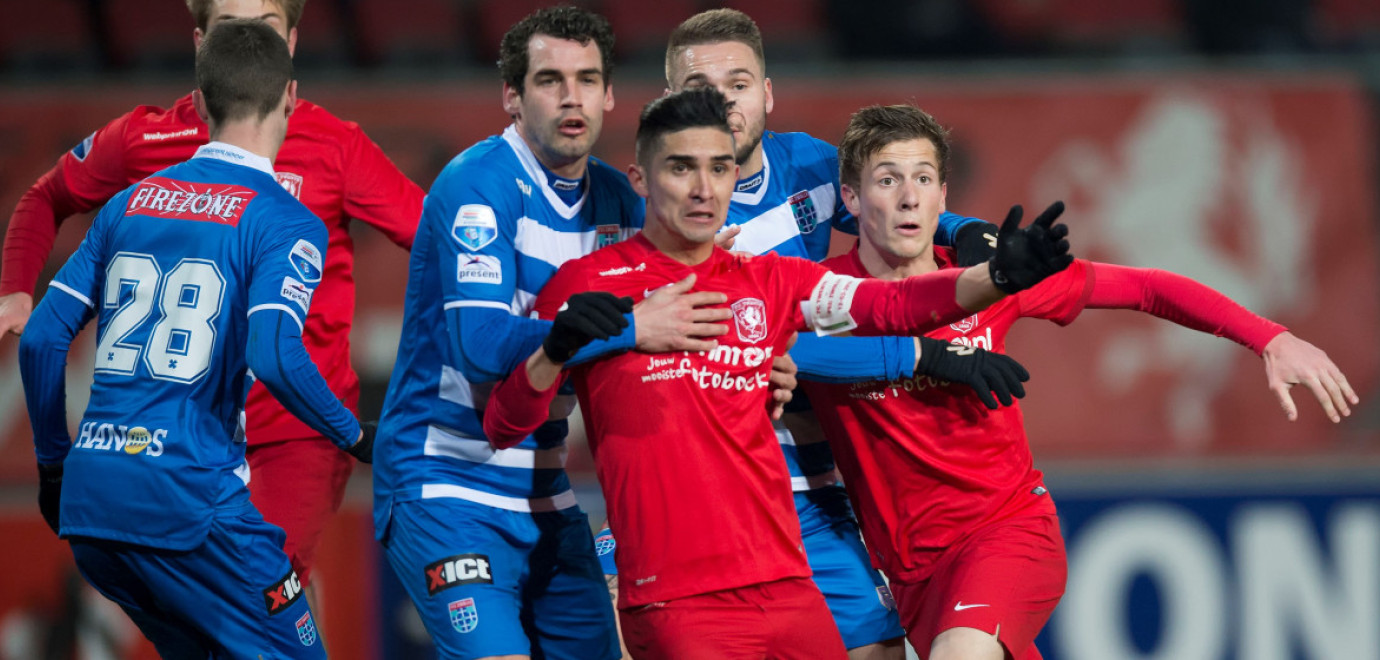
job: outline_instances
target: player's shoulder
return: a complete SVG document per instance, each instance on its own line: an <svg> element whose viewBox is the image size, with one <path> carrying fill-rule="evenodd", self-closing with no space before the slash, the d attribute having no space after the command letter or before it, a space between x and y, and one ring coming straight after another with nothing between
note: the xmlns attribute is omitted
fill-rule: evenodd
<svg viewBox="0 0 1380 660"><path fill-rule="evenodd" d="M512 182L515 176L525 178L523 169L511 149L500 136L491 136L467 148L451 160L437 177L437 185L440 190L458 187L492 194L508 190L521 195L521 190ZM508 187L496 187L499 182L508 182Z"/></svg>
<svg viewBox="0 0 1380 660"><path fill-rule="evenodd" d="M855 249L843 254L838 255L820 262L821 266L837 274L864 277L865 273L858 272L855 262L856 258L856 247Z"/></svg>
<svg viewBox="0 0 1380 660"><path fill-rule="evenodd" d="M309 132L320 139L324 136L333 136L337 138L361 134L362 130L356 122L345 120L334 115L321 106L306 100L298 98L289 125L289 131L298 131Z"/></svg>
<svg viewBox="0 0 1380 660"><path fill-rule="evenodd" d="M825 141L803 132L783 132L765 131L763 139L764 148L785 156L795 161L811 161L826 158L836 157L837 151L835 146Z"/></svg>

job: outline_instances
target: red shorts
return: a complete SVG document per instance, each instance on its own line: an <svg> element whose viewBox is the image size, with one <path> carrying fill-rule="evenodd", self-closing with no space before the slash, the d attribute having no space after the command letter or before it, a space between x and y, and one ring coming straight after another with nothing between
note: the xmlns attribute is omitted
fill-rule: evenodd
<svg viewBox="0 0 1380 660"><path fill-rule="evenodd" d="M284 550L303 585L308 582L310 571L325 524L340 507L355 459L324 438L314 437L251 445L246 450L251 473L250 485L251 499L266 521L283 529L286 535Z"/></svg>
<svg viewBox="0 0 1380 660"><path fill-rule="evenodd" d="M822 595L809 578L789 578L782 580L693 596L621 610L619 614L624 640L633 657L644 659L704 660L777 658L783 660L844 659L847 652Z"/></svg>
<svg viewBox="0 0 1380 660"><path fill-rule="evenodd" d="M924 659L936 637L941 633L955 627L970 627L996 635L1014 660L1032 660L1040 658L1033 641L1050 616L1064 592L1067 575L1066 553L1055 513L1009 519L993 523L949 549L939 558L929 579L911 583L892 581L890 585L907 638Z"/></svg>

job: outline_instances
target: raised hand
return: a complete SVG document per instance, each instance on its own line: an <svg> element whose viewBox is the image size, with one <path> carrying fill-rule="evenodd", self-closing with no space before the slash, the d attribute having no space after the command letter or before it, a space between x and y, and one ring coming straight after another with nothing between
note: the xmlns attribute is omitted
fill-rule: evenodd
<svg viewBox="0 0 1380 660"><path fill-rule="evenodd" d="M632 298L618 297L608 292L591 291L573 294L555 316L552 328L543 343L543 350L552 361L562 363L572 358L578 350L593 341L620 334L628 324L625 314L633 311Z"/></svg>
<svg viewBox="0 0 1380 660"><path fill-rule="evenodd" d="M1010 295L1029 288L1046 278L1068 267L1073 262L1073 256L1069 254L1068 229L1064 224L1052 225L1064 210L1064 202L1058 201L1051 205L1030 225L1024 228L1019 227L1024 212L1020 205L1013 206L1001 227L997 237L996 253L988 263L993 284Z"/></svg>

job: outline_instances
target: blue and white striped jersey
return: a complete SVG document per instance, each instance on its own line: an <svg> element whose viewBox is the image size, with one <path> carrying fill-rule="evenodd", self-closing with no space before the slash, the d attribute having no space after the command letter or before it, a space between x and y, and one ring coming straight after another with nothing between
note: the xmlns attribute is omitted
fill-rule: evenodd
<svg viewBox="0 0 1380 660"><path fill-rule="evenodd" d="M761 171L738 182L725 224L742 226L732 249L757 254L769 252L821 261L827 257L833 228L856 235L856 220L846 209L840 192L837 147L806 134L765 131L762 138L763 166ZM827 350L855 355L850 361L859 364L883 363L896 363L897 359L913 368L915 357L911 338L821 338ZM802 465L798 450L789 431L778 424L776 430L797 492L832 483L833 463L827 451L821 452L816 465ZM978 220L946 212L941 215L936 233L936 245L951 245L959 227ZM815 345L798 345L797 349L814 349ZM892 374L877 373L865 379L870 379Z"/></svg>
<svg viewBox="0 0 1380 660"><path fill-rule="evenodd" d="M583 182L584 192L574 204L565 203L550 184L545 171L512 125L500 136L491 137L462 152L440 173L427 198L411 256L401 341L376 442L374 472L376 533L385 535L393 502L436 497L456 497L504 509L522 511L559 510L576 504L564 471L564 432L539 433L512 449L493 450L483 433L480 415L488 384L505 377L543 342L551 323L529 317L536 295L562 263L634 235L643 225L644 205L622 173L591 157ZM619 337L587 346L576 358L631 347L635 333L625 331Z"/></svg>
<svg viewBox="0 0 1380 660"><path fill-rule="evenodd" d="M321 222L276 181L269 160L228 144L213 142L200 148L193 159L162 171L113 197L96 217L83 242L53 280L29 327L21 352L39 463L64 463L61 533L186 551L204 541L216 507L248 506L248 469L239 421L249 384L246 356L251 314L274 313L300 329L323 269L328 234ZM94 315L99 325L91 396L76 439L69 444L61 393L61 363L52 366L50 354L64 355L73 335Z"/></svg>

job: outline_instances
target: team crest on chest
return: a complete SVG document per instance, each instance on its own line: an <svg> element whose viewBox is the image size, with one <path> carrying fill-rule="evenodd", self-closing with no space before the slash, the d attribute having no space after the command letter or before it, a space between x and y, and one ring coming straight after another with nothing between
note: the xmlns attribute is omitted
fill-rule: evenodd
<svg viewBox="0 0 1380 660"><path fill-rule="evenodd" d="M740 340L749 343L756 343L766 338L768 334L765 305L762 300L754 298L743 298L731 304L737 334Z"/></svg>
<svg viewBox="0 0 1380 660"><path fill-rule="evenodd" d="M813 232L818 225L818 213L812 198L808 191L800 191L789 197L788 202L794 218L801 233L806 234Z"/></svg>
<svg viewBox="0 0 1380 660"><path fill-rule="evenodd" d="M603 248L619 242L621 235L621 226L614 224L601 224L596 227L596 249Z"/></svg>
<svg viewBox="0 0 1380 660"><path fill-rule="evenodd" d="M300 200L301 196L301 191L303 183L303 179L301 175L289 172L276 171L275 174L276 181L295 198Z"/></svg>
<svg viewBox="0 0 1380 660"><path fill-rule="evenodd" d="M963 333L967 333L978 327L979 323L979 317L977 313L962 320L949 325L954 330Z"/></svg>

